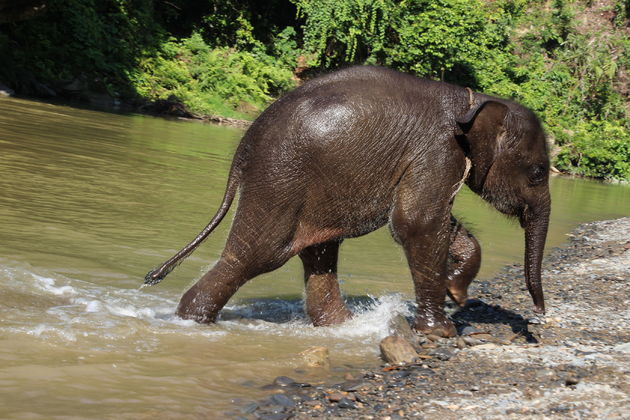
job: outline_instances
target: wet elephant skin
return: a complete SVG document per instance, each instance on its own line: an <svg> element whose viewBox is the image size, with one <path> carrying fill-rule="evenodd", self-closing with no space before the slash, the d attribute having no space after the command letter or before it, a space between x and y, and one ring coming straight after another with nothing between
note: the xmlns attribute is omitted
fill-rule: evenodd
<svg viewBox="0 0 630 420"><path fill-rule="evenodd" d="M466 300L466 288L479 269L480 253L478 242L450 215L454 198L463 182L502 213L518 218L525 231L525 278L537 311L544 312L540 269L550 210L548 179L549 160L544 134L535 114L516 103L478 93L450 84L422 79L385 68L362 66L341 70L313 80L278 99L263 112L244 135L234 156L222 204L208 225L189 245L146 277L147 284L157 283L202 242L224 217L238 190L241 196L223 254L214 267L183 295L177 310L180 317L213 323L218 313L240 286L257 275L276 269L297 254L304 264L307 312L316 326L342 322L351 315L345 306L337 283L336 270L339 246L343 239L361 236L388 223L394 239L404 248L414 284L417 306L414 329L450 337L456 331L442 310L447 293L460 305Z"/></svg>

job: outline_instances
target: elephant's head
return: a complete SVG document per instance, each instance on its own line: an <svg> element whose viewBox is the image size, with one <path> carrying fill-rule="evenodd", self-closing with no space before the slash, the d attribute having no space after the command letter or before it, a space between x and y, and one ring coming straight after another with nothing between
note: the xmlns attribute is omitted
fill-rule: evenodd
<svg viewBox="0 0 630 420"><path fill-rule="evenodd" d="M548 181L549 159L544 132L537 118L532 112L521 106L507 101L488 99L475 106L465 115L457 120L461 132L458 139L472 163L467 183L470 188L504 214L518 218L525 231L525 275L527 286L534 302L536 312L544 313L545 309L541 278L541 265L550 212L550 198Z"/></svg>

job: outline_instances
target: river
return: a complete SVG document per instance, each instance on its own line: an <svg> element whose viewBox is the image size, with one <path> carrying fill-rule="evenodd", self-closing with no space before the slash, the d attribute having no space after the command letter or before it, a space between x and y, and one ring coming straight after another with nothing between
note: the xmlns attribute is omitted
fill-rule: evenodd
<svg viewBox="0 0 630 420"><path fill-rule="evenodd" d="M12 98L0 98L0 419L212 418L234 406L266 394L259 388L280 374L311 382L341 375L345 371L378 364L378 341L387 335L388 320L395 314L407 312L413 288L403 254L384 228L362 238L345 241L341 249L339 273L343 290L357 316L342 326L322 328L311 327L302 310L303 283L300 260L294 258L284 267L248 282L227 305L217 325L199 325L173 316L180 295L218 259L230 225L229 216L201 248L158 286L139 288L147 271L163 262L196 235L214 213L222 197L230 161L242 132L236 129L135 115L119 115ZM547 248L561 246L570 230L582 222L630 215L630 187L555 176L551 181L553 207ZM488 278L503 265L522 261L523 235L517 223L506 219L465 188L457 197L455 213L481 241L484 262L479 278ZM330 348L332 369L328 372L303 368L298 352L316 344ZM523 293L523 279L515 279L514 293Z"/></svg>

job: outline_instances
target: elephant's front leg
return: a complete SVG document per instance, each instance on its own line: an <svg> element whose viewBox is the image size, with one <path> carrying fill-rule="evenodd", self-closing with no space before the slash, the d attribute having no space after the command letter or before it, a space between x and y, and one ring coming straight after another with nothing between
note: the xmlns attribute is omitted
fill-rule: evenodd
<svg viewBox="0 0 630 420"><path fill-rule="evenodd" d="M479 270L481 262L481 249L479 244L475 237L467 231L463 225L451 215L451 227L450 242L448 260L447 288L449 297L460 306L464 306L468 297L468 287L477 274Z"/></svg>
<svg viewBox="0 0 630 420"><path fill-rule="evenodd" d="M345 305L339 287L337 277L337 264L340 241L332 241L325 243L311 246L301 251L299 255L303 263L306 292L306 312L315 326L324 326L342 323L351 317L351 313Z"/></svg>
<svg viewBox="0 0 630 420"><path fill-rule="evenodd" d="M444 312L444 305L447 292L447 261L450 231L449 217L450 205L447 201L442 207L437 200L429 201L432 205L422 208L409 205L413 201L417 202L418 197L414 194L407 197L399 193L399 202L394 209L391 222L393 234L403 247L407 258L414 284L416 299L418 306L415 321L413 326L416 331L423 333L429 333L445 337L450 337L456 335L456 330L453 324L446 316Z"/></svg>

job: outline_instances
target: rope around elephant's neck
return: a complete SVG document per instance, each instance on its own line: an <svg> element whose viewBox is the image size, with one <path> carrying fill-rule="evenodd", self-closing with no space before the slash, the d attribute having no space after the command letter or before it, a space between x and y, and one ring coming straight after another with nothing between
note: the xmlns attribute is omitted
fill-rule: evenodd
<svg viewBox="0 0 630 420"><path fill-rule="evenodd" d="M453 192L449 201L452 201L463 185L467 179L472 165L471 160L467 157L465 157L465 167L464 172L461 179L453 186L454 188L454 192Z"/></svg>
<svg viewBox="0 0 630 420"><path fill-rule="evenodd" d="M463 185L466 181L469 175L470 170L472 165L471 160L465 155L465 167L464 172L461 179L454 186L454 191L451 196L450 201L452 201ZM473 107L475 103L474 93L472 89L468 87L466 89L468 93L468 101L469 109Z"/></svg>
<svg viewBox="0 0 630 420"><path fill-rule="evenodd" d="M469 109L472 108L475 102L474 93L472 89L468 87L464 88L467 90L469 98Z"/></svg>

